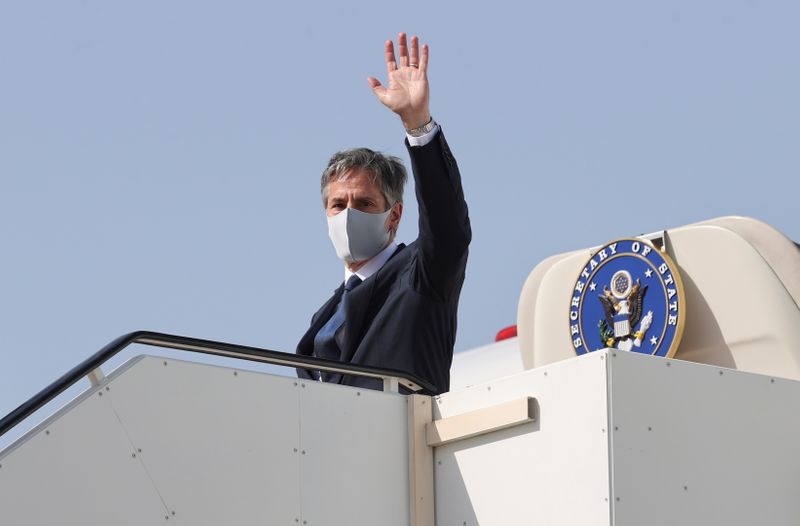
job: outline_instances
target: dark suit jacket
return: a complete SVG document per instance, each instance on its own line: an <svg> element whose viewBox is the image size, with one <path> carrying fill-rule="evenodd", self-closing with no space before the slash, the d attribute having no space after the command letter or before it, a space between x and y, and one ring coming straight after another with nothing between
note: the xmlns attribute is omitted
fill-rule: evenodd
<svg viewBox="0 0 800 526"><path fill-rule="evenodd" d="M419 238L407 246L400 244L398 249L382 268L349 293L341 344L343 362L389 368L412 373L436 386L435 394L449 390L449 374L456 332L458 301L464 277L471 231L458 168L441 130L429 144L419 147L407 146L410 155L419 207ZM314 315L309 329L298 344L297 354L312 355L315 335L333 314L342 294L343 284ZM341 384L378 389L382 388L381 380L344 376L339 379ZM318 380L319 372L299 369L298 376Z"/></svg>

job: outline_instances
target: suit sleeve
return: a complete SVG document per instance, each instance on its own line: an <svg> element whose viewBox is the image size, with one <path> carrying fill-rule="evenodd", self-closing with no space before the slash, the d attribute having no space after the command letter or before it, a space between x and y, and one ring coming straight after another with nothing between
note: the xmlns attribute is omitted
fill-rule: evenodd
<svg viewBox="0 0 800 526"><path fill-rule="evenodd" d="M464 198L458 166L440 129L434 139L424 146L408 146L415 183L419 212L418 258L415 276L417 291L430 290L443 300L459 292L463 280L471 234L467 205Z"/></svg>

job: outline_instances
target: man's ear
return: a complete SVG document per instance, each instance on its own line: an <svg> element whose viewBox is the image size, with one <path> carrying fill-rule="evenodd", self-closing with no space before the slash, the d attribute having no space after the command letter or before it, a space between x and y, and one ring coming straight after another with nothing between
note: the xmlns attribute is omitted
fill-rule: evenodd
<svg viewBox="0 0 800 526"><path fill-rule="evenodd" d="M387 230L393 234L391 235L396 235L402 215L403 209L403 202L396 202L391 209L391 211L387 219Z"/></svg>

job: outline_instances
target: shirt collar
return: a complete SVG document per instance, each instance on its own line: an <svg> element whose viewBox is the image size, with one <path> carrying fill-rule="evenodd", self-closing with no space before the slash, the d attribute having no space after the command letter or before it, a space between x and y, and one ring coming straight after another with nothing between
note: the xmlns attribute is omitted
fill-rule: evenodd
<svg viewBox="0 0 800 526"><path fill-rule="evenodd" d="M355 272L352 272L349 268L345 267L345 272L344 283L355 273L362 281L365 280L378 271L390 258L398 248L397 242L392 242L380 252L374 256L363 266Z"/></svg>

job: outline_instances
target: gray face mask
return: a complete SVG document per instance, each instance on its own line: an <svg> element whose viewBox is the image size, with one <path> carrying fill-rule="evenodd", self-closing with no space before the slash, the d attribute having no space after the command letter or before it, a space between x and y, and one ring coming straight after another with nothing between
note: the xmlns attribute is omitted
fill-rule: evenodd
<svg viewBox="0 0 800 526"><path fill-rule="evenodd" d="M385 224L391 208L385 212L373 214L359 211L352 208L347 208L333 216L327 216L329 235L339 258L349 263L370 259L386 247L390 238L390 233L386 228Z"/></svg>

